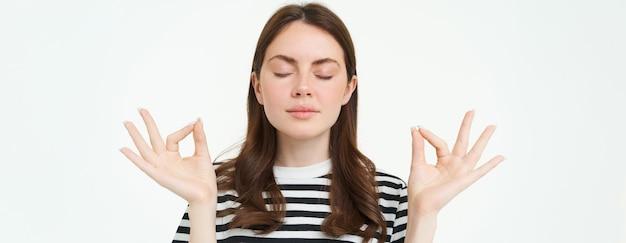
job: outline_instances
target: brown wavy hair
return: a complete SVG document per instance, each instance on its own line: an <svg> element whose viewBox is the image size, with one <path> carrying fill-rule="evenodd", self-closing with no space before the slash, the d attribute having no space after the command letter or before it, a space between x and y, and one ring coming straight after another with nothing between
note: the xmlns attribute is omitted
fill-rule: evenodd
<svg viewBox="0 0 626 243"><path fill-rule="evenodd" d="M279 228L285 216L285 208L286 202L274 178L273 167L277 152L277 141L276 130L267 119L263 107L258 103L251 81L249 89L247 105L248 121L247 134L238 156L220 165L216 171L219 190L235 190L238 194L238 200L240 204L237 208L218 213L221 217L230 214L235 215L230 224L230 228L249 228L263 234L269 233ZM364 237L364 243L375 237L380 240L386 238L386 223L378 203L377 183L375 179L376 168L373 162L357 149L357 109L358 87L354 91L348 103L342 106L336 123L331 127L330 142L330 153L332 164L330 195L331 214L327 215L321 226L321 230L331 236L336 237L350 233ZM268 20L258 40L251 70L259 77L265 54L267 48L284 27L295 21L300 21L320 28L331 34L343 49L349 83L356 70L356 60L354 47L349 32L341 19L329 9L319 4L311 3L304 5L288 5L281 8ZM267 209L263 196L263 192L267 193L271 210ZM360 230L364 224L368 226L364 230Z"/></svg>

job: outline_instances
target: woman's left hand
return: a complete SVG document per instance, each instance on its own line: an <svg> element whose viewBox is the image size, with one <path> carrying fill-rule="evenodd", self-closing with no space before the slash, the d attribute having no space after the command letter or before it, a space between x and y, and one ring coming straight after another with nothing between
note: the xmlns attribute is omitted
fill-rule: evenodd
<svg viewBox="0 0 626 243"><path fill-rule="evenodd" d="M475 168L491 136L495 130L495 126L487 126L472 148L468 151L468 142L471 125L475 111L468 111L465 115L455 144L451 153L446 142L429 131L422 128L412 129L412 158L411 169L408 184L408 198L411 215L435 215L449 202L457 195L475 182L504 160L504 156L498 155L479 167ZM426 163L424 149L424 138L436 149L437 161L435 165Z"/></svg>

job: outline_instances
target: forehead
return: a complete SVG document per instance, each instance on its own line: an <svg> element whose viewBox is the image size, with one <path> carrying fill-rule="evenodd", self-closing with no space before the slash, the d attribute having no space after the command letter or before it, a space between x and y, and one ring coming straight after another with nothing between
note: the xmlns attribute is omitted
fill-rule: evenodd
<svg viewBox="0 0 626 243"><path fill-rule="evenodd" d="M311 62L325 58L331 58L339 62L341 66L345 66L344 55L343 50L333 36L326 31L318 27L300 21L296 21L285 26L269 45L265 53L264 62L276 55L281 55L288 56L294 59L298 62Z"/></svg>

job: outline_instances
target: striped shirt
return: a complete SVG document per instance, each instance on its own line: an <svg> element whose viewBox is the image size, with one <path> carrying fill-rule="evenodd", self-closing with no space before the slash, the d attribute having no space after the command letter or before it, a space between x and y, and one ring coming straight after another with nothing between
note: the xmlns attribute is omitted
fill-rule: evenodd
<svg viewBox="0 0 626 243"><path fill-rule="evenodd" d="M341 236L337 238L326 235L321 231L320 226L325 218L331 211L329 204L329 191L331 162L328 160L314 165L303 167L288 167L274 166L274 174L278 185L286 201L286 215L280 228L268 234L260 235L251 230L238 228L229 229L229 223L235 215L228 215L216 218L216 234L218 242L279 242L362 242L362 237L350 234ZM407 190L406 183L397 177L383 172L377 171L376 178L378 184L379 204L387 224L387 236L384 242L404 242L407 219ZM218 197L217 212L240 205L236 202L237 196L236 191L220 191ZM185 212L172 242L177 243L188 242L190 229L188 214ZM377 243L377 239L373 239L369 242Z"/></svg>

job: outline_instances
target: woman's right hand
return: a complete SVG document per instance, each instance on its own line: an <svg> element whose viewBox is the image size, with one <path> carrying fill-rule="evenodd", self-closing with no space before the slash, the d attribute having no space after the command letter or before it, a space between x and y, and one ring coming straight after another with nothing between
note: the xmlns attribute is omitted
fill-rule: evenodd
<svg viewBox="0 0 626 243"><path fill-rule="evenodd" d="M147 129L151 145L149 146L132 122L126 121L124 125L138 150L140 155L125 146L119 150L140 169L160 185L180 196L190 204L211 202L216 200L217 191L216 178L209 152L202 123L200 119L169 135L164 142L152 117L146 109L138 109L143 119ZM179 152L179 142L191 133L193 133L195 151L193 155L183 158Z"/></svg>

